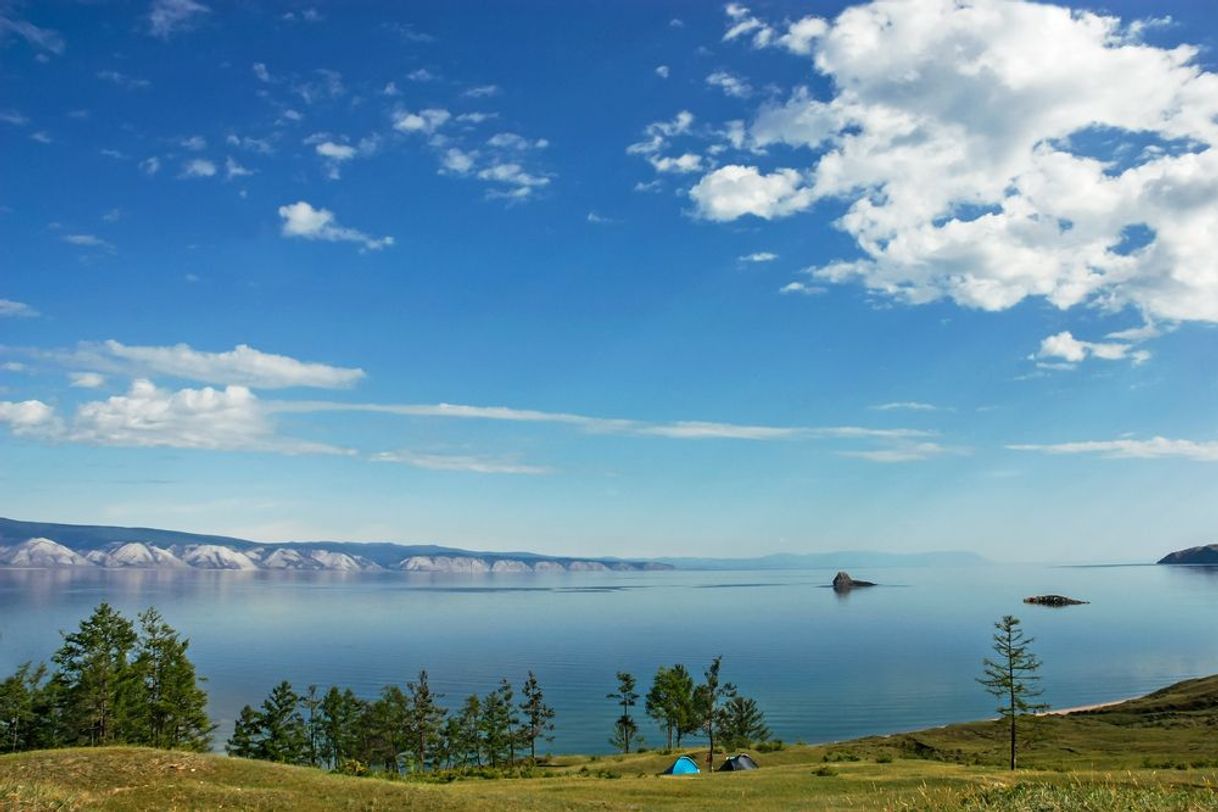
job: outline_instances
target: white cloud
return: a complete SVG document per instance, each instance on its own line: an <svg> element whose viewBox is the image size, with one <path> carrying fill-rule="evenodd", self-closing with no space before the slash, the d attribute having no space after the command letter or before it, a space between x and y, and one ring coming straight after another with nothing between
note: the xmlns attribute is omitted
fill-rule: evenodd
<svg viewBox="0 0 1218 812"><path fill-rule="evenodd" d="M784 105L763 107L749 132L755 146L778 143L807 147L812 165L802 194L789 194L781 213L800 211L825 198L848 204L837 225L853 237L864 256L823 265L815 274L832 282L859 281L871 289L914 304L947 298L967 307L1002 311L1029 297L1043 298L1060 309L1087 304L1115 310L1129 305L1154 319L1218 321L1218 81L1218 74L1203 70L1194 47L1154 48L1114 17L1021 0L929 0L917 3L879 0L847 9L831 23L806 17L781 34L740 5L730 6L727 39L748 39L756 47L778 46L807 55L836 90L826 101L799 90ZM763 205L699 206L702 215L723 221L774 209Z"/></svg>
<svg viewBox="0 0 1218 812"><path fill-rule="evenodd" d="M20 436L50 436L59 432L62 427L51 406L35 399L21 402L12 402L0 401L0 422L8 425L13 434Z"/></svg>
<svg viewBox="0 0 1218 812"><path fill-rule="evenodd" d="M407 74L407 79L413 82L429 82L434 81L437 77L425 68L419 68Z"/></svg>
<svg viewBox="0 0 1218 812"><path fill-rule="evenodd" d="M1094 455L1109 458L1144 459L1175 458L1204 462L1218 462L1218 441L1197 441L1165 438L1157 436L1146 440L1126 439L1103 441L1087 441L1052 444L1019 444L1006 446L1012 450L1037 452L1053 455Z"/></svg>
<svg viewBox="0 0 1218 812"><path fill-rule="evenodd" d="M824 286L810 285L796 280L786 284L779 289L779 293L783 295L795 295L814 296L823 294L828 291Z"/></svg>
<svg viewBox="0 0 1218 812"><path fill-rule="evenodd" d="M589 211L586 216L586 220L588 223L605 225L606 224L615 224L617 221L611 218L601 215L595 211Z"/></svg>
<svg viewBox="0 0 1218 812"><path fill-rule="evenodd" d="M114 70L99 71L96 75L99 79L110 82L122 88L130 90L145 89L151 86L151 82L146 79L130 76Z"/></svg>
<svg viewBox="0 0 1218 812"><path fill-rule="evenodd" d="M497 85L489 84L485 85L472 87L463 92L463 96L471 98L484 98L499 95L500 89Z"/></svg>
<svg viewBox="0 0 1218 812"><path fill-rule="evenodd" d="M738 257L738 261L750 263L767 263L778 259L778 254L771 252L763 251L749 254Z"/></svg>
<svg viewBox="0 0 1218 812"><path fill-rule="evenodd" d="M29 122L28 117L16 110L5 110L0 112L0 122L16 126L26 126Z"/></svg>
<svg viewBox="0 0 1218 812"><path fill-rule="evenodd" d="M718 88L730 97L741 98L746 98L752 94L752 87L744 80L726 71L721 70L709 74L705 80L707 84Z"/></svg>
<svg viewBox="0 0 1218 812"><path fill-rule="evenodd" d="M437 108L428 108L415 113L408 111L400 111L394 115L393 125L396 130L407 133L415 133L432 134L452 117L448 110Z"/></svg>
<svg viewBox="0 0 1218 812"><path fill-rule="evenodd" d="M39 401L0 402L0 422L7 423L15 435L99 445L277 452L282 453L349 453L342 449L323 444L280 437L257 397L244 386L228 386L222 390L209 387L169 391L158 388L151 381L141 379L134 381L127 394L81 404L69 424L57 417L53 408Z"/></svg>
<svg viewBox="0 0 1218 812"><path fill-rule="evenodd" d="M688 152L674 157L653 155L648 157L648 161L659 173L690 173L700 171L703 167L703 160L700 155Z"/></svg>
<svg viewBox="0 0 1218 812"><path fill-rule="evenodd" d="M224 352L209 352L197 350L186 344L167 346L130 346L110 339L100 345L85 345L75 358L104 358L117 359L128 364L127 369L143 375L157 374L209 383L232 384L265 389L296 387L310 387L334 389L348 388L365 377L365 372L358 368L343 368L315 362L304 362L288 356L263 352L243 344Z"/></svg>
<svg viewBox="0 0 1218 812"><path fill-rule="evenodd" d="M467 174L473 169L477 156L477 152L466 151L459 148L449 148L444 153L441 159L441 164L444 171L450 172L461 175Z"/></svg>
<svg viewBox="0 0 1218 812"><path fill-rule="evenodd" d="M340 176L339 164L350 160L356 156L357 152L356 148L346 144L342 144L330 141L325 141L315 145L315 150L318 155L325 159L328 167L328 176L336 181Z"/></svg>
<svg viewBox="0 0 1218 812"><path fill-rule="evenodd" d="M42 51L60 55L64 53L66 46L63 37L55 30L40 27L28 21L9 17L0 12L0 46L9 33L15 34L23 39L32 47ZM7 6L0 11L8 11Z"/></svg>
<svg viewBox="0 0 1218 812"><path fill-rule="evenodd" d="M532 149L545 149L550 143L545 139L530 140L516 133L508 132L502 132L491 136L487 141L488 146L501 149L524 151Z"/></svg>
<svg viewBox="0 0 1218 812"><path fill-rule="evenodd" d="M372 461L398 463L431 470L498 474L541 475L552 473L551 469L543 466L529 465L484 457L463 455L429 454L406 451L376 453L371 457Z"/></svg>
<svg viewBox="0 0 1218 812"><path fill-rule="evenodd" d="M70 372L68 375L71 387L78 388L98 388L104 386L106 382L105 376L95 372Z"/></svg>
<svg viewBox="0 0 1218 812"><path fill-rule="evenodd" d="M208 13L211 9L195 0L153 0L148 16L149 31L152 35L166 40L175 32L192 28L200 15Z"/></svg>
<svg viewBox="0 0 1218 812"><path fill-rule="evenodd" d="M77 233L69 233L61 236L61 240L66 243L79 247L99 249L105 251L113 251L115 246L111 243L93 234Z"/></svg>
<svg viewBox="0 0 1218 812"><path fill-rule="evenodd" d="M252 175L253 171L243 166L230 156L225 159L225 175L226 179L231 180L235 178L243 177Z"/></svg>
<svg viewBox="0 0 1218 812"><path fill-rule="evenodd" d="M880 411L908 411L931 412L941 411L943 408L929 403L914 401L899 401L881 404L871 407Z"/></svg>
<svg viewBox="0 0 1218 812"><path fill-rule="evenodd" d="M142 171L149 176L157 174L161 167L161 162L159 158L155 156L152 156L140 162L139 166Z"/></svg>
<svg viewBox="0 0 1218 812"><path fill-rule="evenodd" d="M1113 342L1093 342L1076 339L1070 331L1063 331L1043 339L1036 357L1042 359L1060 359L1069 364L1076 364L1090 357L1105 360L1116 360L1131 359L1136 365L1150 359L1148 351L1135 349L1132 344Z"/></svg>
<svg viewBox="0 0 1218 812"><path fill-rule="evenodd" d="M670 70L669 66L665 65L660 65L655 68L655 74L661 78L665 79L669 78L670 74Z"/></svg>
<svg viewBox="0 0 1218 812"><path fill-rule="evenodd" d="M476 173L479 179L504 186L505 190L490 192L491 197L506 197L512 199L523 199L532 195L536 190L550 184L550 178L528 172L519 164L512 162L499 162Z"/></svg>
<svg viewBox="0 0 1218 812"><path fill-rule="evenodd" d="M689 133L694 121L694 115L688 111L682 110L670 121L653 122L645 128L646 140L629 145L626 150L628 154L653 155L666 148L671 138Z"/></svg>
<svg viewBox="0 0 1218 812"><path fill-rule="evenodd" d="M201 151L207 148L207 141L202 135L193 135L180 140L179 145L184 148L191 151Z"/></svg>
<svg viewBox="0 0 1218 812"><path fill-rule="evenodd" d="M30 139L43 144L48 144L53 143L52 137L45 131L36 131L30 134Z"/></svg>
<svg viewBox="0 0 1218 812"><path fill-rule="evenodd" d="M296 237L312 240L356 242L368 250L379 250L394 245L394 238L390 236L375 238L361 231L339 225L332 212L324 208L316 209L304 200L292 204L280 206L278 212L283 221L282 234L287 237Z"/></svg>
<svg viewBox="0 0 1218 812"><path fill-rule="evenodd" d="M787 216L806 208L814 197L801 174L792 169L780 169L768 175L763 174L755 167L728 165L707 174L690 190L690 196L695 203L700 216L710 220L729 221L747 215L768 219Z"/></svg>
<svg viewBox="0 0 1218 812"><path fill-rule="evenodd" d="M17 301L0 298L0 318L7 317L19 317L30 318L39 316L39 312L27 304Z"/></svg>
<svg viewBox="0 0 1218 812"><path fill-rule="evenodd" d="M879 463L900 463L921 461L951 453L953 451L935 442L920 442L916 443L899 444L891 448L867 450L856 450L839 452L841 456L849 457Z"/></svg>
<svg viewBox="0 0 1218 812"><path fill-rule="evenodd" d="M257 79L264 83L271 83L273 79L267 67L264 63L254 63L252 66L252 70Z"/></svg>
<svg viewBox="0 0 1218 812"><path fill-rule="evenodd" d="M217 167L212 161L205 159L193 159L184 163L181 172L180 177L187 178L208 178L217 175Z"/></svg>

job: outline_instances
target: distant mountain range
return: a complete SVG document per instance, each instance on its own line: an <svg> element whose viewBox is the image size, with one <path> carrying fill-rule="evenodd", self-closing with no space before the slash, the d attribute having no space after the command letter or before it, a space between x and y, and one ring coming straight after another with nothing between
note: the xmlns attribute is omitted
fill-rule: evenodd
<svg viewBox="0 0 1218 812"><path fill-rule="evenodd" d="M775 570L827 568L834 569L873 567L970 566L988 563L986 559L974 553L959 551L945 551L914 553L895 553L868 551L839 551L832 552L801 554L775 554L759 557L734 559L730 558L666 557L653 560L683 570Z"/></svg>
<svg viewBox="0 0 1218 812"><path fill-rule="evenodd" d="M672 557L633 561L610 557L579 557L549 556L525 552L482 552L431 545L409 545L387 542L350 542L326 541L263 543L238 538L158 529L45 523L0 518L0 568L70 568L342 571L346 572L387 571L482 573L584 571L715 570L775 570L829 568L834 569L903 566L964 566L985 563L985 558L966 552L891 553L875 552L832 552L808 554L779 554L750 558Z"/></svg>
<svg viewBox="0 0 1218 812"><path fill-rule="evenodd" d="M1218 565L1218 543L1209 545L1199 546L1173 552L1165 556L1156 563L1160 564L1183 564L1206 565Z"/></svg>
<svg viewBox="0 0 1218 812"><path fill-rule="evenodd" d="M159 569L342 571L351 572L392 570L451 573L668 570L673 568L665 563L604 558L553 557L529 553L488 553L429 545L404 545L391 543L327 542L262 543L236 538L155 529L39 523L0 518L0 567L31 568L57 568L82 567Z"/></svg>

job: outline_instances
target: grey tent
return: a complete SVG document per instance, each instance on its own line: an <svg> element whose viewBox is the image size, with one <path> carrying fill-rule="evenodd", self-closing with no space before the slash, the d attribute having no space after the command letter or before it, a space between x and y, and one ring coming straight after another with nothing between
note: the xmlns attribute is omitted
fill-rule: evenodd
<svg viewBox="0 0 1218 812"><path fill-rule="evenodd" d="M742 753L735 756L727 758L719 769L719 771L728 771L751 770L758 769L759 765L747 754Z"/></svg>

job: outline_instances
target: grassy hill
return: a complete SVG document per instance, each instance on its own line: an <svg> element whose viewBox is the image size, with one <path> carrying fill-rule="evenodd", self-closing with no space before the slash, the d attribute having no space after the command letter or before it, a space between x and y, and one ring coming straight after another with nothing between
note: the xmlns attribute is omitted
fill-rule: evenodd
<svg viewBox="0 0 1218 812"><path fill-rule="evenodd" d="M256 810L453 810L673 809L974 810L1046 812L1053 810L1218 810L1218 676L1180 683L1136 700L1098 710L1038 719L1038 740L1025 752L1025 769L1013 775L1002 769L1003 733L996 723L981 722L817 746L798 745L757 757L764 768L753 772L671 778L657 775L674 757L659 752L608 757L559 757L530 778L468 779L445 783L338 776L317 770L221 757L133 748L77 749L0 756L0 809L37 810L251 809Z"/></svg>

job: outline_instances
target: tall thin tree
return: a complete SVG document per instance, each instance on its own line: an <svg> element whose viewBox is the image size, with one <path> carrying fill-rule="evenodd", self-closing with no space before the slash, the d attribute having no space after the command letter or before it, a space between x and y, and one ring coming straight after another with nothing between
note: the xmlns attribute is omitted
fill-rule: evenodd
<svg viewBox="0 0 1218 812"><path fill-rule="evenodd" d="M1001 702L997 709L1002 719L1009 727L1009 766L1012 771L1017 767L1017 727L1020 719L1045 709L1047 705L1031 701L1043 693L1038 686L1039 677L1038 672L1042 664L1029 648L1034 639L1025 636L1018 618L1008 615L995 624L992 647L997 659L984 658L983 663L983 676L977 680L986 690Z"/></svg>
<svg viewBox="0 0 1218 812"><path fill-rule="evenodd" d="M705 682L698 686L695 691L697 714L703 732L709 740L707 762L709 768L713 768L717 724L720 720L720 703L736 695L736 687L731 683L722 682L720 675L722 656L716 656L704 673Z"/></svg>
<svg viewBox="0 0 1218 812"><path fill-rule="evenodd" d="M619 671L616 675L618 687L616 692L607 694L606 698L614 700L622 709L622 713L615 722L613 735L610 740L611 744L626 753L630 752L631 747L638 735L638 727L631 715L631 709L636 705L639 698L636 688L637 684L634 676L627 672Z"/></svg>
<svg viewBox="0 0 1218 812"><path fill-rule="evenodd" d="M523 713L524 725L524 736L528 742L530 754L530 763L536 764L536 743L539 738L549 742L554 738L548 734L554 729L555 710L545 703L543 692L533 671L529 671L527 678L522 688L522 694L524 698L519 707Z"/></svg>

